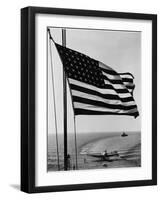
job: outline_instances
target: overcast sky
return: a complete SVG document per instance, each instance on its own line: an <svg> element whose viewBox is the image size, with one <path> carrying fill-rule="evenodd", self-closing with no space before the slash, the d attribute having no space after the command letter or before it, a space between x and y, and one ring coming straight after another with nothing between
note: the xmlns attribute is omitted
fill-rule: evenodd
<svg viewBox="0 0 161 200"><path fill-rule="evenodd" d="M66 46L74 50L76 50L106 64L111 67L118 72L129 72L133 74L135 78L134 82L136 86L134 90L134 98L138 107L140 115L136 120L134 117L128 116L102 115L104 116L76 116L76 122L77 132L81 133L90 132L100 132L123 131L141 131L141 125L140 121L141 117L141 32L136 32L114 31L72 29L66 29ZM55 87L56 109L58 130L59 134L63 132L63 103L62 68L62 64L59 57L57 50L55 48L54 44L52 44L52 57L54 69L54 81ZM49 49L48 50L48 117L48 133L55 133L54 114L54 108L52 92L51 75L51 67L50 63L51 59ZM68 89L68 132L71 133L73 132L73 113L70 94ZM51 33L54 39L57 43L62 44L62 28L51 28Z"/></svg>

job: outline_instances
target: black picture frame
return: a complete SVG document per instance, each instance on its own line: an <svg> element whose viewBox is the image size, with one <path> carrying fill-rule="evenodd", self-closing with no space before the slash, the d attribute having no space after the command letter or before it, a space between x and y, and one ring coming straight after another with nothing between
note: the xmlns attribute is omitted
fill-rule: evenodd
<svg viewBox="0 0 161 200"><path fill-rule="evenodd" d="M157 15L152 14L129 13L104 11L88 10L62 9L58 8L32 7L27 7L22 9L21 10L21 190L28 193L49 192L53 192L75 190L95 189L124 187L156 185L157 183ZM67 185L51 186L43 186L39 187L35 186L35 119L35 62L35 18L36 14L54 14L75 16L94 17L114 18L127 19L148 20L152 20L152 179L148 180L127 181L121 182L92 183L86 184Z"/></svg>

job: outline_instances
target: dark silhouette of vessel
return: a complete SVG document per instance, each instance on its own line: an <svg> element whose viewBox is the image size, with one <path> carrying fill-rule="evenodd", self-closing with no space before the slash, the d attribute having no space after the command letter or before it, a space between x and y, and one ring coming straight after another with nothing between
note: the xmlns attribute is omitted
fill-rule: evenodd
<svg viewBox="0 0 161 200"><path fill-rule="evenodd" d="M127 137L128 135L128 133L127 135L124 131L121 136L122 137Z"/></svg>

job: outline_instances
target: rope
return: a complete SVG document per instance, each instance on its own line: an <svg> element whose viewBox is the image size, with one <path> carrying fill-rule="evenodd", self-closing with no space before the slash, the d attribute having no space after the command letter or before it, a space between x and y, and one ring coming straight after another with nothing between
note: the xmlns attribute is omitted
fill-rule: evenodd
<svg viewBox="0 0 161 200"><path fill-rule="evenodd" d="M56 108L55 99L55 95L54 91L55 91L54 87L54 83L53 70L53 65L52 56L51 41L51 37L52 39L50 31L48 28L49 38L49 46L50 50L51 64L51 69L52 81L53 93L52 91L53 95L53 99L55 112L54 113L55 122L56 136L57 151L58 168L59 171L60 169L59 154L58 139L57 123Z"/></svg>
<svg viewBox="0 0 161 200"><path fill-rule="evenodd" d="M55 45L55 42L52 36L51 35L50 29L48 28L47 30L49 35L49 39L53 41Z"/></svg>

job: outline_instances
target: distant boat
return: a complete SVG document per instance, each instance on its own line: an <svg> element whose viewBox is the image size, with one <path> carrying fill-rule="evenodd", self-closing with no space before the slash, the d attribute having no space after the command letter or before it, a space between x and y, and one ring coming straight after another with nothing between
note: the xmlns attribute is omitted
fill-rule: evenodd
<svg viewBox="0 0 161 200"><path fill-rule="evenodd" d="M127 135L124 131L121 136L121 137L125 137L129 135L128 134Z"/></svg>

